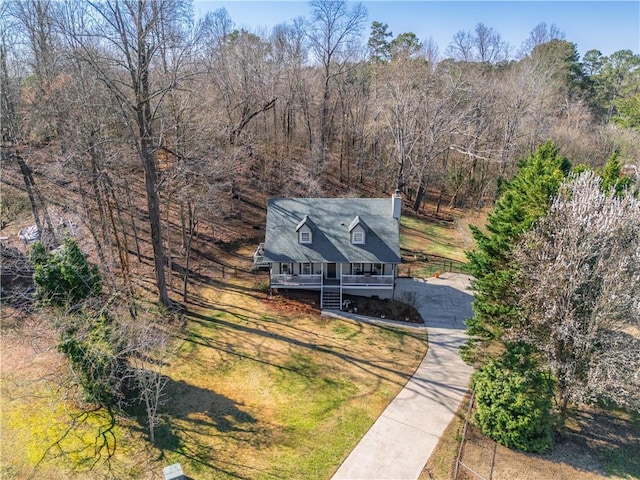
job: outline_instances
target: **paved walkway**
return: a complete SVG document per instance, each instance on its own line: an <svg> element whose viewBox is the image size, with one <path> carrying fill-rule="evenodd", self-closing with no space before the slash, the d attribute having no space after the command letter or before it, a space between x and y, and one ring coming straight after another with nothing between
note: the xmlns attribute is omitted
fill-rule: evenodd
<svg viewBox="0 0 640 480"><path fill-rule="evenodd" d="M469 280L467 276L458 274L446 274L437 279L420 280L414 279L398 279L396 297L400 299L404 295L415 295L419 310L427 327L429 338L429 349L420 366L404 388L390 404L362 439L333 476L333 480L416 480L419 476L443 432L452 419L467 389L472 369L459 359L458 348L465 341L464 320L471 315L472 294L469 290Z"/></svg>

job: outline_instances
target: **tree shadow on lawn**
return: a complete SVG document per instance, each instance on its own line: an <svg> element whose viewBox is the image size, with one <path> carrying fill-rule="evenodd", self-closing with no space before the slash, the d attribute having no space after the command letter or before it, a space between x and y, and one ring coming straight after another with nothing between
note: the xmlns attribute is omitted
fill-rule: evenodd
<svg viewBox="0 0 640 480"><path fill-rule="evenodd" d="M170 452L183 456L188 462L233 478L244 479L253 478L243 473L255 468L216 457L215 445L204 442L204 438L223 437L226 443L232 442L238 444L245 443L257 447L265 440L266 431L258 426L258 420L243 409L242 405L216 392L193 385L181 380L177 382L166 376L165 396L166 402L160 408L155 430L155 445L161 452L161 458L165 458L166 454ZM148 422L144 406L138 405L128 412L137 420L139 430L148 435Z"/></svg>
<svg viewBox="0 0 640 480"><path fill-rule="evenodd" d="M350 354L344 348L341 352L330 345L311 343L292 336L287 336L280 333L263 330L250 326L242 314L238 318L246 323L240 324L224 320L218 317L209 317L193 311L188 311L184 313L193 319L212 323L250 335L254 335L288 343L288 344L342 360L359 369L371 374L376 370L381 371L374 374L382 380L402 386L404 386L412 374L392 368L393 363L392 359L381 359L375 362ZM235 316L239 316L234 312L223 309L218 306L216 310ZM405 380L399 381L383 374L386 373L397 376ZM239 353L226 348L211 346L215 348L220 348L226 352L234 354ZM281 365L273 365L278 368L288 368ZM262 363L265 361L256 359Z"/></svg>
<svg viewBox="0 0 640 480"><path fill-rule="evenodd" d="M202 297L192 297L188 303L201 308L217 311L231 315L242 321L263 324L270 324L289 329L298 331L304 334L331 341L336 339L328 335L324 335L297 327L295 320L289 319L287 313L283 316L277 316L265 314L258 315L256 311L236 305L227 304L219 302L215 303ZM280 305L270 303L279 299L286 299L285 303L292 302L300 307L299 311L293 312L302 315L307 315L321 319L321 310L312 305L313 301L308 298L303 298L299 291L291 291L272 295L262 294L250 295L261 302L265 302L265 310L276 308ZM375 325L380 330L399 335L405 338L411 338L419 340L426 339L425 334L381 325ZM394 311L394 307L390 301L363 297L353 297L364 301L375 302L377 306L384 305L385 311ZM209 317L195 313L183 305L186 315L216 322L215 316ZM356 332L361 333L363 329L361 322L355 322L353 326ZM318 296L319 292L311 292L312 297ZM403 322L410 325L418 322ZM326 322L336 322L332 318ZM388 319L393 319L390 315L386 315ZM248 312L246 315L237 311ZM366 309L362 314L367 315ZM414 308L410 304L408 308ZM233 309L233 312L228 309Z"/></svg>
<svg viewBox="0 0 640 480"><path fill-rule="evenodd" d="M624 478L640 478L640 415L620 412L610 412L595 408L586 408L574 413L574 421L567 429L564 437L558 443L551 454L553 457L561 455L563 444L570 443L575 445L587 455L597 459L607 473ZM573 457L558 459L574 466ZM575 466L581 469L581 464Z"/></svg>
<svg viewBox="0 0 640 480"><path fill-rule="evenodd" d="M488 478L539 478L543 480L562 478L605 478L612 477L624 479L640 478L640 417L618 412L609 412L584 406L580 411L574 413L562 437L557 440L551 451L543 454L523 453L498 445L494 441L483 435L475 424L469 424L464 446L463 461L472 469Z"/></svg>

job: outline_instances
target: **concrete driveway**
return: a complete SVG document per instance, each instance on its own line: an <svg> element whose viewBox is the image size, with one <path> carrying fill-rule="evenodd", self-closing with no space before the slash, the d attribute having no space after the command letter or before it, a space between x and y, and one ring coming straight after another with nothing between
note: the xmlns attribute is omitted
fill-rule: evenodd
<svg viewBox="0 0 640 480"><path fill-rule="evenodd" d="M422 362L404 388L390 404L335 473L333 480L416 480L419 476L443 432L452 419L466 393L472 369L459 358L458 349L465 341L464 320L471 316L472 293L469 289L470 277L459 274L444 274L440 278L420 279L397 279L396 299L401 300L413 299L425 322L428 331L429 349Z"/></svg>

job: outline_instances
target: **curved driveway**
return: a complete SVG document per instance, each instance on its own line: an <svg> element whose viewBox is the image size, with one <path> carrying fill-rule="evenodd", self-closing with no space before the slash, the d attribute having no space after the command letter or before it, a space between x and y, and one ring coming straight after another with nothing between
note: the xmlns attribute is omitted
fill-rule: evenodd
<svg viewBox="0 0 640 480"><path fill-rule="evenodd" d="M465 341L464 320L471 316L472 293L469 289L470 281L469 276L458 274L444 274L439 278L423 279L397 279L396 298L403 300L403 296L414 297L428 331L429 349L421 364L403 389L389 405L333 476L333 480L416 480L419 476L443 432L452 419L466 393L472 369L459 358L458 349Z"/></svg>

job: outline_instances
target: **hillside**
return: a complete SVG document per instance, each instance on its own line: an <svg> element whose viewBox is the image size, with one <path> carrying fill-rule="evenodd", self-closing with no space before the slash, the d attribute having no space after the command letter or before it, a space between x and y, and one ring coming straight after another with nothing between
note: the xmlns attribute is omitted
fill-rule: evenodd
<svg viewBox="0 0 640 480"><path fill-rule="evenodd" d="M244 182L238 182L235 195L220 196L220 224L200 223L192 245L187 301L182 300L185 253L181 249L180 210L169 203L163 218L172 259L167 279L172 299L182 307L182 314L166 314L157 308L153 283L153 263L141 184L133 175L127 180L134 206L114 210L116 218L123 218L129 250L129 269L141 312L164 319L173 347L163 360L163 375L167 377L166 403L161 409L155 443L149 441L144 415L137 409L112 412L84 404L70 374L69 365L55 347L57 340L46 314L38 313L26 297L9 295L30 290L28 272L23 271L29 247L17 239L18 230L32 224L28 200L15 171L3 171L3 199L11 199L3 227L2 390L2 436L13 448L0 450L3 477L22 478L33 475L51 478L102 478L106 475L147 478L167 464L178 461L193 475L208 478L326 478L401 388L426 351L425 336L320 318L316 308L301 300L273 297L261 292L262 275L251 272L250 255L263 234L264 210L259 197L243 198ZM50 216L63 234L74 235L92 260L100 262L88 223L82 216L81 189L59 177L33 172L41 188L47 195ZM408 267L419 269L433 262L440 269L443 251L429 260L430 245L418 226L429 217L421 213L422 220L407 218L409 244L402 246ZM433 218L432 241L438 243L450 232L447 242L456 251L463 242L451 218ZM103 272L113 272L113 260L100 266ZM346 193L329 184L332 194ZM374 195L373 189L360 194ZM6 261L12 254L16 263Z"/></svg>

